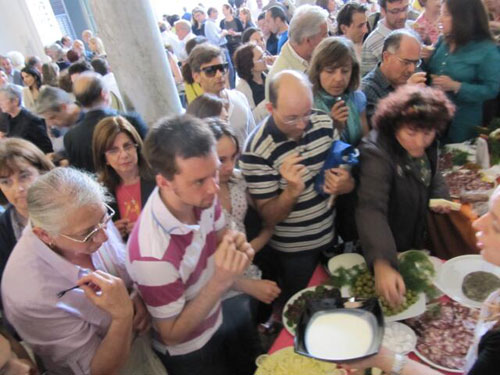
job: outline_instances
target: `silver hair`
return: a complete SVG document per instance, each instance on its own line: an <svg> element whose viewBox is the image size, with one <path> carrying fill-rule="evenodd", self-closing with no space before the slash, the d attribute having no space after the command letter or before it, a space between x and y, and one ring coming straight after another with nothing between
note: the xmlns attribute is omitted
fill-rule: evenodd
<svg viewBox="0 0 500 375"><path fill-rule="evenodd" d="M64 51L60 45L56 43L54 43L46 47L46 50L51 53L56 57L56 60L62 59L64 56Z"/></svg>
<svg viewBox="0 0 500 375"><path fill-rule="evenodd" d="M191 25L187 20L183 19L182 19L175 22L174 25L176 28L180 26L182 28L187 31L190 31L191 29Z"/></svg>
<svg viewBox="0 0 500 375"><path fill-rule="evenodd" d="M39 114L43 114L49 111L59 111L62 104L72 104L73 100L69 94L63 90L59 88L48 86L46 86L41 89L37 100L36 111Z"/></svg>
<svg viewBox="0 0 500 375"><path fill-rule="evenodd" d="M67 221L68 215L73 215L76 209L91 206L97 206L111 201L106 189L95 180L90 174L71 168L58 167L39 177L28 190L27 200L29 216L33 226L42 228L48 233L53 236L59 234Z"/></svg>
<svg viewBox="0 0 500 375"><path fill-rule="evenodd" d="M8 99L11 100L18 100L18 105L21 106L22 104L22 92L18 85L12 84L8 84L0 89L0 93L1 93L5 94Z"/></svg>
<svg viewBox="0 0 500 375"><path fill-rule="evenodd" d="M328 12L319 6L306 4L297 8L290 23L289 30L289 39L296 44L301 44L305 38L309 38L318 35L321 31L321 26L327 22Z"/></svg>

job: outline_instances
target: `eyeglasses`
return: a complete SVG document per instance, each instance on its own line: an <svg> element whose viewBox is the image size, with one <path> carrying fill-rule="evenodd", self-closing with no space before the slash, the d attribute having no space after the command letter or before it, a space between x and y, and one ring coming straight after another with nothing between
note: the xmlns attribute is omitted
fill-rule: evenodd
<svg viewBox="0 0 500 375"><path fill-rule="evenodd" d="M409 5L406 6L402 8L396 8L389 10L387 8L386 12L391 14L394 15L398 15L396 14L407 12L409 8Z"/></svg>
<svg viewBox="0 0 500 375"><path fill-rule="evenodd" d="M138 147L138 145L134 143L128 142L123 145L123 147L113 147L104 152L106 153L105 154L109 156L114 157L118 156L121 151L125 151L125 153L130 154Z"/></svg>
<svg viewBox="0 0 500 375"><path fill-rule="evenodd" d="M421 59L415 60L411 60L402 58L394 54L393 54L395 57L403 63L405 67L407 67L414 64L415 68L421 67L422 61Z"/></svg>
<svg viewBox="0 0 500 375"><path fill-rule="evenodd" d="M83 239L77 239L67 235L61 234L59 234L60 236L78 243L86 243L93 239L97 233L101 230L106 229L107 225L112 218L115 214L115 212L109 205L105 204L104 204L107 210L107 211L102 221L96 225L96 227L89 232Z"/></svg>
<svg viewBox="0 0 500 375"><path fill-rule="evenodd" d="M303 116L290 117L286 119L283 119L283 124L287 125L288 126L293 126L301 122L308 124L312 116L312 112L308 114Z"/></svg>
<svg viewBox="0 0 500 375"><path fill-rule="evenodd" d="M212 65L207 67L201 68L201 71L205 73L207 77L214 77L216 74L218 70L222 73L220 74L224 74L227 72L228 68L228 63L222 63L224 64L220 64Z"/></svg>

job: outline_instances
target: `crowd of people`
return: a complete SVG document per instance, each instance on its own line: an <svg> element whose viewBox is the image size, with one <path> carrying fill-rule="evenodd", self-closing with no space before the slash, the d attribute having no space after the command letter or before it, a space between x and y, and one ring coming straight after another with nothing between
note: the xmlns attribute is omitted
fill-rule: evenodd
<svg viewBox="0 0 500 375"><path fill-rule="evenodd" d="M260 338L281 328L281 314L287 299L307 285L322 256L348 248L361 251L373 272L377 293L395 306L401 303L406 288L397 266L397 253L428 245L426 216L431 198L450 198L438 161L440 144L474 140L479 126L488 126L497 113L500 87L500 0L416 0L340 1L242 0L224 4L220 10L205 3L181 15L166 16L157 23L184 115L166 116L149 127L120 90L108 63L103 41L87 29L78 41L65 36L45 49L46 56L21 58L16 54L0 55L0 185L5 210L0 217L0 268L3 327L0 331L0 373L17 374L209 374L254 374L256 357L266 350ZM485 259L500 266L500 193L498 188L491 198L489 212L475 224ZM362 368L374 365L397 374L436 374L435 370L410 361L396 362L390 348L384 348L377 356L348 366ZM500 340L500 331L493 329L481 339L468 374L492 375L498 367L500 345L494 345L496 355L484 355L483 349ZM324 163L335 145L344 143L360 149L359 164L350 169L339 165L326 168ZM500 301L496 294L489 299L488 319L499 321ZM439 206L431 210L445 216L449 209ZM16 339L35 354L31 358Z"/></svg>

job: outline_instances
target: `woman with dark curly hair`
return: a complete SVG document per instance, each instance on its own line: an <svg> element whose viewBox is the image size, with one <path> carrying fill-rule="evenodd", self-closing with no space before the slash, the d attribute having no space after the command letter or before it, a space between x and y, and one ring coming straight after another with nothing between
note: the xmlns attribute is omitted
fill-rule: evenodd
<svg viewBox="0 0 500 375"><path fill-rule="evenodd" d="M265 84L267 65L264 59L264 52L261 47L253 43L248 43L239 47L234 54L234 64L240 80L236 86L236 90L240 91L246 96L254 117L256 123L258 123L268 114L265 108Z"/></svg>
<svg viewBox="0 0 500 375"><path fill-rule="evenodd" d="M397 253L411 249L420 249L424 247L426 232L426 217L430 198L449 198L448 188L438 168L438 136L444 133L454 113L454 107L442 91L427 87L423 88L412 85L405 85L379 102L377 110L373 118L374 129L360 143L360 161L359 182L357 193L358 200L355 215L357 228L367 264L374 270L376 291L393 305L399 305L405 293L405 284L397 269ZM442 213L449 212L445 208L439 207L432 210Z"/></svg>
<svg viewBox="0 0 500 375"><path fill-rule="evenodd" d="M22 105L30 111L34 113L36 106L36 101L38 97L39 91L42 85L42 78L40 74L37 70L33 68L26 67L21 70L21 74L23 81L24 85L22 92L23 97L22 101L23 101Z"/></svg>

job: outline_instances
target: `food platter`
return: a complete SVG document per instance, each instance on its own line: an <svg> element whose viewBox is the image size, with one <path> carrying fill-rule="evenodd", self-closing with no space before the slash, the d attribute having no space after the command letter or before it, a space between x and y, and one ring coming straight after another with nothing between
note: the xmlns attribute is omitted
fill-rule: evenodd
<svg viewBox="0 0 500 375"><path fill-rule="evenodd" d="M500 268L493 265L487 262L479 255L464 255L450 259L442 265L437 274L434 284L438 288L444 293L457 302L467 307L474 308L481 308L481 302L475 301L465 296L462 290L462 284L465 276L472 272L481 271L488 272L500 277Z"/></svg>
<svg viewBox="0 0 500 375"><path fill-rule="evenodd" d="M284 307L282 315L282 320L284 328L293 336L295 335L295 330L296 324L290 324L289 320L286 316L286 314L291 305L303 295L304 293L309 292L315 292L318 287L316 286L312 286L314 287L309 287L302 290L294 294L287 302ZM324 286L327 290L332 290L335 289L331 286Z"/></svg>
<svg viewBox="0 0 500 375"><path fill-rule="evenodd" d="M469 348L473 340L476 321L476 314L475 310L461 305L457 302L447 299L435 304L422 316L404 321L417 333L417 344L414 351L418 357L431 366L441 370L456 373L461 373L465 363L465 358Z"/></svg>
<svg viewBox="0 0 500 375"><path fill-rule="evenodd" d="M366 266L366 263L364 259L360 254L352 253L345 253L331 258L327 264L328 274L333 275L342 268L348 271L355 267ZM387 313L384 317L386 322L390 322L402 320L417 316L425 312L425 307L426 301L424 293L419 293L415 303L409 305L407 309L396 314L388 316ZM352 286L343 285L340 290L343 297L368 297L366 296L356 296L352 290ZM405 254L403 252L399 255Z"/></svg>
<svg viewBox="0 0 500 375"><path fill-rule="evenodd" d="M463 373L463 370L453 369L442 366L439 365L433 362L421 354L416 349L413 351L417 357L425 363L432 367L437 369L440 370L452 373Z"/></svg>
<svg viewBox="0 0 500 375"><path fill-rule="evenodd" d="M277 351L269 355L262 355L257 358L256 362L258 367L255 375L301 375L306 374L329 375L347 375L347 370L338 368L335 364L317 360L300 355L295 353L293 347L288 347Z"/></svg>

